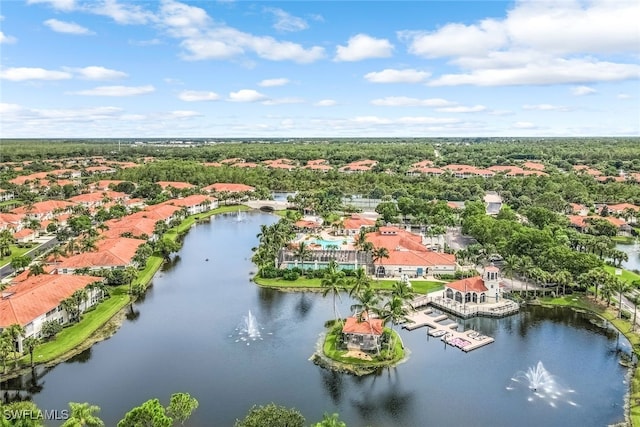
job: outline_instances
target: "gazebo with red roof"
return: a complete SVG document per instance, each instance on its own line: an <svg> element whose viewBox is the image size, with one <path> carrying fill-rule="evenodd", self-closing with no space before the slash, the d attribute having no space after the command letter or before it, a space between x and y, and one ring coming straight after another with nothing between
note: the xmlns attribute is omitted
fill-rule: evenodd
<svg viewBox="0 0 640 427"><path fill-rule="evenodd" d="M497 302L501 299L500 276L499 269L493 265L489 265L484 268L483 275L463 279L446 284L444 294L445 298L453 300L459 303L474 303Z"/></svg>
<svg viewBox="0 0 640 427"><path fill-rule="evenodd" d="M344 342L349 350L373 351L379 348L383 332L383 323L381 319L377 318L371 318L364 312L361 316L353 316L347 318L342 330Z"/></svg>

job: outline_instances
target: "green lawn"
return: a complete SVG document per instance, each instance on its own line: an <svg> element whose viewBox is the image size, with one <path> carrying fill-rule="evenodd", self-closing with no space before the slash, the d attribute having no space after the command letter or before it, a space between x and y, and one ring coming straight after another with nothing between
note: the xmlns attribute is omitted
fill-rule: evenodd
<svg viewBox="0 0 640 427"><path fill-rule="evenodd" d="M573 295L569 295L552 298L551 297L539 298L539 299L543 305L557 306L574 307L581 309L588 310L601 314L602 310L600 307L593 303L594 302L583 295L571 294Z"/></svg>
<svg viewBox="0 0 640 427"><path fill-rule="evenodd" d="M11 250L11 254L10 256L2 257L0 259L0 267L10 263L12 257L21 256L25 254L27 252L33 249L35 249L38 247L35 245L30 248L21 248L15 245L10 246Z"/></svg>
<svg viewBox="0 0 640 427"><path fill-rule="evenodd" d="M318 289L322 288L321 283L322 279L316 278L311 279L301 278L294 281L290 281L279 278L273 279L268 279L257 277L253 280L260 286L276 288L296 289ZM411 282L413 290L418 293L422 294L438 290L443 289L443 284L439 282L421 281ZM373 289L387 290L391 290L396 280L372 280L371 283Z"/></svg>
<svg viewBox="0 0 640 427"><path fill-rule="evenodd" d="M635 239L633 237L627 236L613 236L611 239L613 242L621 244L633 244Z"/></svg>
<svg viewBox="0 0 640 427"><path fill-rule="evenodd" d="M337 341L341 333L341 327L335 327L327 333L323 347L324 354L329 358L338 362L353 365L357 365L369 367L385 366L396 363L403 358L405 353L403 348L401 340L396 332L389 328L384 328L385 334L390 334L393 338L393 357L386 358L389 352L385 344L381 349L380 356L376 357L374 353L371 355L373 359L371 361L353 357L345 357L347 350L337 348Z"/></svg>
<svg viewBox="0 0 640 427"><path fill-rule="evenodd" d="M129 302L128 291L127 285L110 289L111 297L98 305L96 309L82 315L82 321L64 329L56 336L55 340L45 343L37 347L34 353L34 363L44 363L54 359L77 347L93 334ZM28 365L30 361L28 353L21 361L24 366Z"/></svg>
<svg viewBox="0 0 640 427"><path fill-rule="evenodd" d="M631 284L632 282L636 281L640 281L640 275L631 271L623 269L622 268L622 272L621 276L617 276L620 278L624 281ZM615 274L615 272L616 268L608 265L604 267L604 269L611 274Z"/></svg>

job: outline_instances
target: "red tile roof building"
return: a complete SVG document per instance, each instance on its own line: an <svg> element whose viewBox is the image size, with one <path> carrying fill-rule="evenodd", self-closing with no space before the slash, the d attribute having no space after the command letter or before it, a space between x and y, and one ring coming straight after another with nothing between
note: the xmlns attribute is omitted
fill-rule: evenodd
<svg viewBox="0 0 640 427"><path fill-rule="evenodd" d="M2 291L2 297L0 301L0 329L6 328L14 324L19 324L25 328L25 337L19 339L18 344L19 350L22 351L22 339L32 336L39 337L42 325L45 321L56 321L63 324L69 321L68 315L60 305L63 300L69 297L77 290L84 289L90 284L104 281L102 277L75 275L57 275L41 274L43 275L32 276L21 282L13 285ZM89 290L87 301L80 306L82 311L97 303L102 295L99 289Z"/></svg>
<svg viewBox="0 0 640 427"><path fill-rule="evenodd" d="M384 247L388 250L389 257L375 261L374 265L376 276L388 276L401 277L405 275L412 277L442 273L452 274L457 266L455 255L432 251L422 244L422 236L416 235L396 227L380 227L378 232L374 232L366 234L366 240L372 243L375 248Z"/></svg>
<svg viewBox="0 0 640 427"><path fill-rule="evenodd" d="M444 297L462 303L474 303L497 302L501 299L502 293L499 270L496 266L491 265L484 268L483 276L476 276L459 280L445 284Z"/></svg>
<svg viewBox="0 0 640 427"><path fill-rule="evenodd" d="M97 250L93 252L86 252L69 256L56 266L56 272L60 274L72 274L76 269L87 268L91 270L123 268L133 264L133 260L136 251L145 241L140 239L122 238L98 240L97 245Z"/></svg>
<svg viewBox="0 0 640 427"><path fill-rule="evenodd" d="M213 193L230 192L230 193L250 191L254 191L255 189L254 187L243 184L235 183L215 183L210 185L203 188L203 190Z"/></svg>

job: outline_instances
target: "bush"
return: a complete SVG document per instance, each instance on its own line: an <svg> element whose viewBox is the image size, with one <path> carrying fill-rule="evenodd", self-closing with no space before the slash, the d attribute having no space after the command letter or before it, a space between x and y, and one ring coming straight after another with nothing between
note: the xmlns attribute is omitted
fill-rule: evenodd
<svg viewBox="0 0 640 427"><path fill-rule="evenodd" d="M313 274L313 278L320 278L320 279L324 278L324 277L326 273L326 269L317 269L319 270L314 270ZM311 277L310 275L309 277Z"/></svg>
<svg viewBox="0 0 640 427"><path fill-rule="evenodd" d="M260 272L260 276L263 278L276 278L280 276L282 272L277 269L276 268L271 266L272 267L267 267L262 269Z"/></svg>
<svg viewBox="0 0 640 427"><path fill-rule="evenodd" d="M41 328L41 333L44 339L51 339L61 331L63 327L59 322L54 320L44 322Z"/></svg>
<svg viewBox="0 0 640 427"><path fill-rule="evenodd" d="M300 276L300 275L297 271L289 270L287 271L285 271L282 277L284 280L293 281L297 280Z"/></svg>

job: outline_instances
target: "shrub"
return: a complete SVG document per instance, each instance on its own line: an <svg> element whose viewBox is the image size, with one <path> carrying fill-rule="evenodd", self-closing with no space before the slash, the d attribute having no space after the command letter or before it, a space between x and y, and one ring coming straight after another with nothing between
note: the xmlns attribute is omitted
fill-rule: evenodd
<svg viewBox="0 0 640 427"><path fill-rule="evenodd" d="M300 276L298 272L297 271L289 270L284 272L283 276L282 276L284 280L293 281L297 280L299 277Z"/></svg>
<svg viewBox="0 0 640 427"><path fill-rule="evenodd" d="M41 333L44 339L51 339L61 331L63 327L59 322L54 320L44 322L41 328Z"/></svg>
<svg viewBox="0 0 640 427"><path fill-rule="evenodd" d="M277 269L275 267L271 266L272 267L267 267L263 268L260 272L260 276L264 278L278 278L281 272Z"/></svg>

